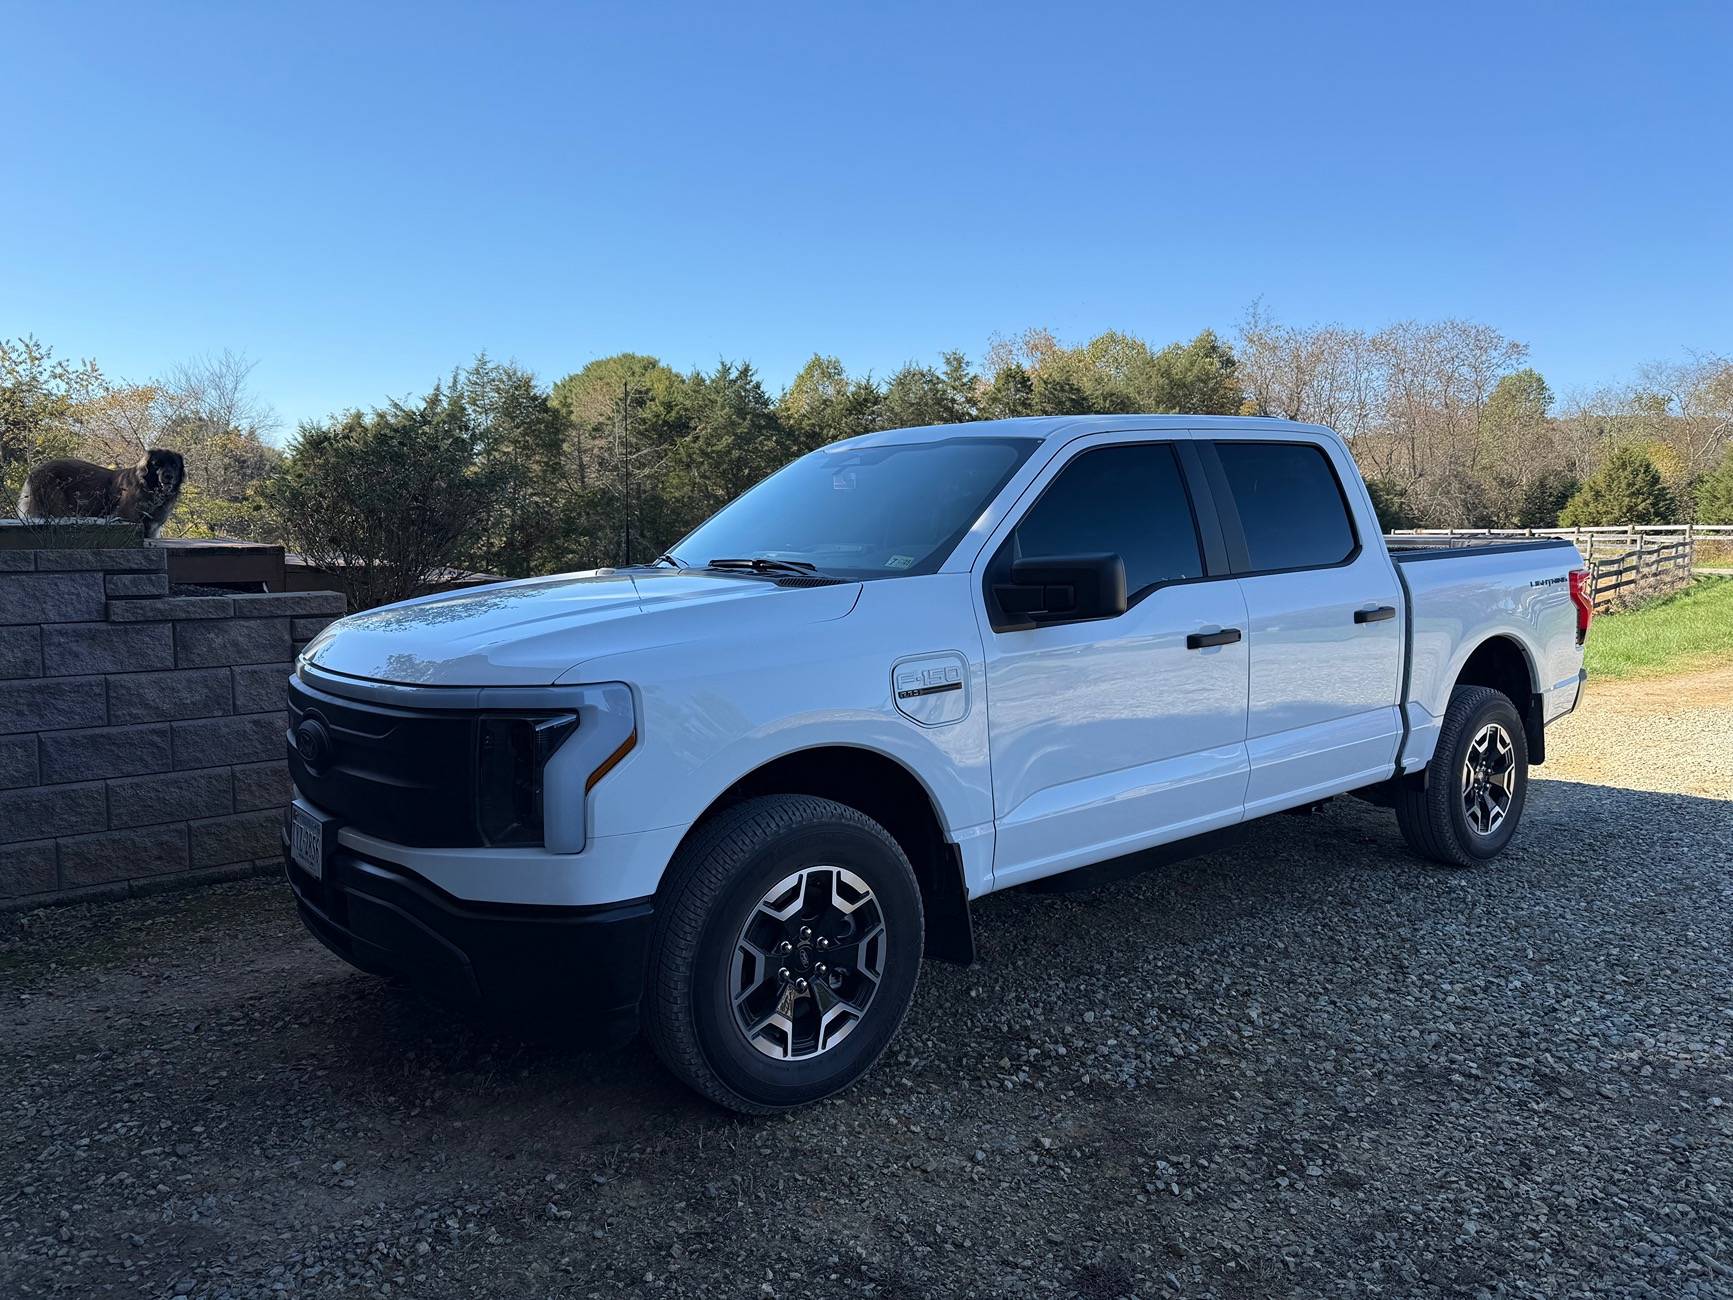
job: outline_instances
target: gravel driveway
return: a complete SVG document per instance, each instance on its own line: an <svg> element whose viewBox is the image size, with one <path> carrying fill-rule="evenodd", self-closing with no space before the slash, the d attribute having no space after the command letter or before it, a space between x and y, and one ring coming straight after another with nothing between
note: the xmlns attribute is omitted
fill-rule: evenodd
<svg viewBox="0 0 1733 1300"><path fill-rule="evenodd" d="M1559 729L1514 849L1496 868L1464 874L1426 867L1405 853L1389 815L1351 800L1256 826L1240 849L1077 894L994 896L976 909L982 960L970 971L930 964L896 1051L857 1091L783 1120L742 1122L708 1107L667 1080L642 1046L598 1054L492 1033L340 965L303 934L278 881L7 919L0 954L0 1296L1088 1296L1733 1296L1733 669L1665 684L1596 688L1584 713Z"/></svg>

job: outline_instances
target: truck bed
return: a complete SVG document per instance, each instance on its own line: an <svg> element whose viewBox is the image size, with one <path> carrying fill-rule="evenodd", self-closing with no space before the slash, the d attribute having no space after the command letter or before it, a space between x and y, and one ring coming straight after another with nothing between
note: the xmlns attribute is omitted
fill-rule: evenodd
<svg viewBox="0 0 1733 1300"><path fill-rule="evenodd" d="M1553 537L1513 540L1502 537L1479 539L1393 535L1385 534L1384 539L1393 560L1399 563L1472 555L1511 553L1558 548L1575 548L1568 539Z"/></svg>
<svg viewBox="0 0 1733 1300"><path fill-rule="evenodd" d="M1575 612L1569 595L1568 574L1582 563L1575 545L1563 538L1473 540L1398 536L1385 538L1406 598L1408 654L1404 687L1405 737L1401 753L1401 770L1415 772L1430 758L1448 699L1468 654L1492 637L1503 636L1525 650L1546 721L1571 708L1576 702L1581 653L1575 641Z"/></svg>

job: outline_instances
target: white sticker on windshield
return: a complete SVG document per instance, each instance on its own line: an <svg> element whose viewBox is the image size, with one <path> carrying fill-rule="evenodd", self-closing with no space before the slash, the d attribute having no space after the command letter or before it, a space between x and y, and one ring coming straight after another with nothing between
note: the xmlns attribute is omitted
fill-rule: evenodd
<svg viewBox="0 0 1733 1300"><path fill-rule="evenodd" d="M892 569L905 569L911 566L915 561L915 557L903 555L893 555L886 562L885 567Z"/></svg>
<svg viewBox="0 0 1733 1300"><path fill-rule="evenodd" d="M833 491L852 491L856 486L855 471L851 468L838 471L833 474Z"/></svg>

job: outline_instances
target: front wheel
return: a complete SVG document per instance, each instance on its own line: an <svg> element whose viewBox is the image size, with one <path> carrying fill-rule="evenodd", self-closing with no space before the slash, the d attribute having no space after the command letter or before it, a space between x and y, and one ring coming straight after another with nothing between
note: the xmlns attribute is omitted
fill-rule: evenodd
<svg viewBox="0 0 1733 1300"><path fill-rule="evenodd" d="M1454 689L1441 726L1437 747L1427 768L1425 783L1400 783L1394 796L1400 831L1411 848L1426 857L1453 866L1474 866L1499 854L1514 834L1525 806L1529 767L1526 732L1513 703L1503 693L1487 687L1461 686Z"/></svg>
<svg viewBox="0 0 1733 1300"><path fill-rule="evenodd" d="M767 1114L815 1101L852 1084L875 1064L897 1030L912 1000L923 950L924 916L915 874L899 845L880 825L851 807L807 795L778 795L751 799L724 811L694 832L672 862L652 938L646 1018L649 1038L668 1069L709 1098L744 1113Z"/></svg>

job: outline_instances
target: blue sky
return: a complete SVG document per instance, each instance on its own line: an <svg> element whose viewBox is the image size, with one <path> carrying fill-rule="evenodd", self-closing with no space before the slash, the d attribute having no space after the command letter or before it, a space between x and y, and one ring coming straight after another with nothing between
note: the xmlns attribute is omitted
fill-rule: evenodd
<svg viewBox="0 0 1733 1300"><path fill-rule="evenodd" d="M1664 4L1069 6L1052 5L40 4L0 0L0 337L33 333L65 355L95 357L111 375L140 380L192 355L233 347L257 360L256 383L286 423L417 391L482 348L554 378L601 354L644 350L680 367L750 359L775 389L816 349L878 373L957 345L979 358L992 335L1044 324L1069 341L1115 326L1161 343L1210 326L1228 332L1257 296L1284 320L1375 326L1406 317L1472 316L1524 341L1558 391L1626 378L1640 361L1733 349L1733 6Z"/></svg>

